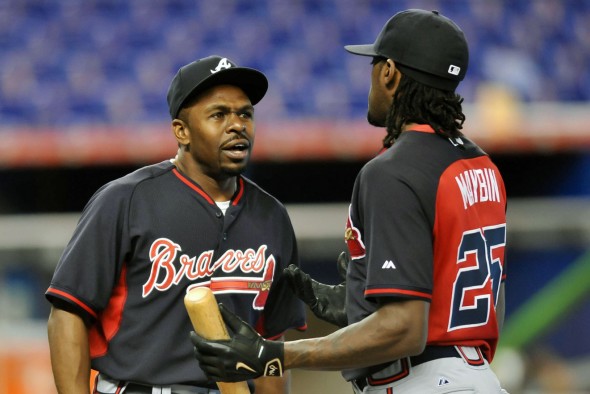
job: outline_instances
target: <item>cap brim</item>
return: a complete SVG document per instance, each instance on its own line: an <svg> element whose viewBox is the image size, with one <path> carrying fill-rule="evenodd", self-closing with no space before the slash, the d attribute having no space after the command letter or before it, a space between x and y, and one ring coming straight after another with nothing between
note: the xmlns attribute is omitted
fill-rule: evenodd
<svg viewBox="0 0 590 394"><path fill-rule="evenodd" d="M234 67L216 72L201 82L187 97L197 94L217 85L222 85L226 84L240 87L250 99L252 105L256 104L263 98L267 91L268 87L268 81L265 75L259 71L254 69L243 67Z"/></svg>
<svg viewBox="0 0 590 394"><path fill-rule="evenodd" d="M374 49L374 45L372 44L366 44L362 45L348 45L344 46L345 50L353 54L365 56L378 56L380 55L376 53Z"/></svg>

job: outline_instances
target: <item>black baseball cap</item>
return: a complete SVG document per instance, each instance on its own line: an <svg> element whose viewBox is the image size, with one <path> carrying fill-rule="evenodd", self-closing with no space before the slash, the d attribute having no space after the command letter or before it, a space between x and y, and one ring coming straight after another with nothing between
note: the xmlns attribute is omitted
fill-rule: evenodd
<svg viewBox="0 0 590 394"><path fill-rule="evenodd" d="M357 55L386 57L393 60L401 72L421 83L438 89L454 91L466 73L469 59L468 46L463 32L453 21L436 11L430 11L415 9L409 9L396 14L388 20L373 44L359 45L348 45L344 48L349 52Z"/></svg>
<svg viewBox="0 0 590 394"><path fill-rule="evenodd" d="M253 105L257 104L264 96L268 88L268 80L262 72L251 68L244 67L240 67L235 63L226 58L214 55L190 63L180 68L172 80L167 93L167 100L170 114L172 119L176 118L185 101L192 95L202 92L214 86L224 84L234 85L240 87L246 94Z"/></svg>

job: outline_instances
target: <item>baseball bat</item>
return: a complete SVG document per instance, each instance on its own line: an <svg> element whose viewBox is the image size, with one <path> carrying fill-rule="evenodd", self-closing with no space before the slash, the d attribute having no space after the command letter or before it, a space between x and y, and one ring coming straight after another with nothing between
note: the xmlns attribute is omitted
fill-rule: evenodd
<svg viewBox="0 0 590 394"><path fill-rule="evenodd" d="M212 340L229 339L229 334L219 310L217 302L213 293L210 288L204 287L198 287L189 291L184 298L184 303L195 332L205 339ZM221 394L250 394L249 388L246 382L227 383L223 382L216 382Z"/></svg>

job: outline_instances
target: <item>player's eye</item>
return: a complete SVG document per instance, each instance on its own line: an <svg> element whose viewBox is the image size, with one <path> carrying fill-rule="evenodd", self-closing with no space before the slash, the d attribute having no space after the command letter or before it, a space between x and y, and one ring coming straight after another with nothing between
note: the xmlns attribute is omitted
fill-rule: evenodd
<svg viewBox="0 0 590 394"><path fill-rule="evenodd" d="M255 116L254 115L253 111L245 111L241 113L240 112L240 117L246 119L251 119Z"/></svg>

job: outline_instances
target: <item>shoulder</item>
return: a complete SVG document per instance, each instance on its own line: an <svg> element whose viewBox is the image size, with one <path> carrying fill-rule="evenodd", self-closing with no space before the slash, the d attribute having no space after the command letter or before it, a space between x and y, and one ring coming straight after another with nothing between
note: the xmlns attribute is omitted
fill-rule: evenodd
<svg viewBox="0 0 590 394"><path fill-rule="evenodd" d="M163 175L171 172L174 167L170 161L163 161L163 162L143 167L136 170L124 176L107 183L97 190L88 203L95 203L102 200L108 199L109 201L130 199L133 195L138 186L147 181L158 179Z"/></svg>
<svg viewBox="0 0 590 394"><path fill-rule="evenodd" d="M169 173L175 166L169 161L163 161L163 162L142 167L120 178L114 180L106 184L105 187L118 188L132 188L145 181L158 178L163 175Z"/></svg>
<svg viewBox="0 0 590 394"><path fill-rule="evenodd" d="M480 147L466 137L454 139L449 139L433 133L408 131L403 133L391 148L367 163L368 171L378 174L383 173L389 174L394 173L403 175L417 171L442 172L448 166L457 161L488 155Z"/></svg>
<svg viewBox="0 0 590 394"><path fill-rule="evenodd" d="M259 205L265 209L271 209L283 212L286 214L286 209L283 203L276 198L257 184L248 178L241 176L244 181L245 195L247 200Z"/></svg>

